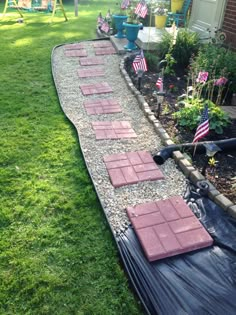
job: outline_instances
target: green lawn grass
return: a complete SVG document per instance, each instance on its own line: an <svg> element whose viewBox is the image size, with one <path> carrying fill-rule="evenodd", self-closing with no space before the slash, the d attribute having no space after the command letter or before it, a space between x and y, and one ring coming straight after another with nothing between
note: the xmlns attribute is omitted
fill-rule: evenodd
<svg viewBox="0 0 236 315"><path fill-rule="evenodd" d="M48 23L50 15L42 13L24 13L24 23L17 23L18 14L9 10L7 17L0 21L0 196L0 314L33 315L47 314L54 315L70 315L143 314L141 307L129 286L127 278L120 263L117 249L87 172L80 150L75 129L65 117L59 104L51 73L50 55L54 46L62 43L79 41L86 39L95 38L95 29L98 12L106 12L111 1L79 1L79 18L74 17L74 9L72 3L64 4L69 21L65 23L61 12L57 13L52 24ZM3 11L3 2L0 2L0 10Z"/></svg>

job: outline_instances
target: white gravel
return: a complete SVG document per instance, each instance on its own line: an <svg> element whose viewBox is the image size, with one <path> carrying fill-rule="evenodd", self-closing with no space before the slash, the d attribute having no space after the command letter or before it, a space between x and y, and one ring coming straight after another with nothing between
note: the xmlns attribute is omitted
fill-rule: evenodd
<svg viewBox="0 0 236 315"><path fill-rule="evenodd" d="M126 83L122 77L119 70L119 64L122 57L118 55L114 55L104 56L105 65L96 67L105 69L106 77L86 78L79 78L77 72L80 66L78 57L66 57L64 54L65 46L60 46L54 49L52 57L52 67L55 84L57 89L61 105L66 115L71 121L77 129L82 150L90 173L106 215L115 234L123 232L130 222L126 214L125 207L155 200L164 199L174 195L183 195L186 188L186 180L184 176L176 167L175 162L171 159L167 160L163 165L159 166L165 177L165 180L144 182L137 184L116 188L111 185L105 165L103 161L103 156L108 154L142 150L144 150L154 153L162 147L160 140L153 127L139 107L136 99L128 88ZM91 121L106 121L108 120L126 120L130 122L137 135L137 139L117 140L102 140L96 141L94 133L91 126ZM119 101L122 109L122 113L111 114L107 115L94 115L88 116L83 106L83 100L90 98L110 98L112 97ZM96 83L99 82L108 82L113 89L113 93L89 96L83 96L79 87L81 84ZM89 57L95 56L93 46L91 41L84 42Z"/></svg>

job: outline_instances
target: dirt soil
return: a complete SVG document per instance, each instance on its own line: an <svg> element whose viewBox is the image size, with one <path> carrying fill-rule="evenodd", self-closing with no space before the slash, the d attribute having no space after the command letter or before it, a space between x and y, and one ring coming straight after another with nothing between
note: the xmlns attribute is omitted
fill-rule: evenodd
<svg viewBox="0 0 236 315"><path fill-rule="evenodd" d="M158 118L164 128L175 143L183 143L192 142L194 135L194 133L178 126L172 115L177 109L176 105L178 96L185 94L187 78L184 72L180 69L176 69L176 75L165 75L164 80L164 91L167 92L161 107L161 112ZM207 157L203 154L199 155L191 156L193 166L201 172L206 165L207 165L205 176L217 189L235 204L236 204L236 151L231 151L229 152L224 152L216 153L215 158L217 162L215 167L209 167ZM153 94L157 89L155 84L159 76L158 73L148 71L144 73L141 82L141 87L140 91L149 105L150 109L154 112L157 117L158 113L157 98ZM236 120L231 122L229 127L225 128L223 135L217 135L213 132L211 132L201 140L205 141L227 139L232 138L236 138ZM137 77L132 68L132 60L127 60L125 66L127 71L135 86L138 88L138 82Z"/></svg>

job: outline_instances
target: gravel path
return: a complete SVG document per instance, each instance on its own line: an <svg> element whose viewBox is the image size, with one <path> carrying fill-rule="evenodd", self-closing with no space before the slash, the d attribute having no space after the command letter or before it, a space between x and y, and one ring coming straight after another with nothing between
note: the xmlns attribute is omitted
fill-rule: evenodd
<svg viewBox="0 0 236 315"><path fill-rule="evenodd" d="M78 57L66 57L64 54L65 46L59 46L54 49L52 56L52 67L54 79L60 102L65 115L69 118L76 128L78 133L81 146L92 180L97 192L106 215L115 234L119 234L125 230L130 223L125 210L126 206L133 206L137 204L155 200L164 199L174 195L183 195L186 188L186 180L184 176L177 168L173 160L169 159L163 165L159 166L165 177L165 180L151 181L115 188L111 185L108 174L103 161L103 156L109 154L143 150L149 151L152 154L162 147L161 142L152 125L147 119L142 111L139 107L135 97L128 88L126 83L120 73L119 64L122 57L118 55L112 55L104 56L105 65L100 65L96 67L105 69L105 77L87 78L79 78L77 72L81 68ZM125 120L130 122L137 135L137 139L107 140L102 140L96 141L94 133L91 126L91 121L108 121ZM88 116L83 106L83 101L88 99L111 98L111 97L117 100L120 104L122 109L121 113L101 115L94 115ZM114 92L108 94L94 95L86 97L82 95L79 85L100 82L108 82ZM88 57L95 57L93 41L85 41L83 43L88 53Z"/></svg>

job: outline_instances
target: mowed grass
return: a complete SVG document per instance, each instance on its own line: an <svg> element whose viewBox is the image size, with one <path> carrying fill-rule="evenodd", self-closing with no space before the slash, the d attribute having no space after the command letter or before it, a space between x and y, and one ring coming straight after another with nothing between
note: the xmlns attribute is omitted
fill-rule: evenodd
<svg viewBox="0 0 236 315"><path fill-rule="evenodd" d="M0 314L33 315L49 314L54 315L70 315L143 314L141 307L129 286L127 278L120 263L118 252L104 215L96 196L81 154L75 130L65 117L60 107L51 74L50 54L55 45L67 42L74 42L95 37L96 19L99 11L106 12L109 6L107 1L79 1L79 17L75 19L73 4L64 4L69 21L65 23L60 12L56 14L52 24L47 24L51 16L43 13L25 13L23 24L15 22L19 16L14 11L0 22L0 196ZM0 10L3 11L3 2L0 3Z"/></svg>

